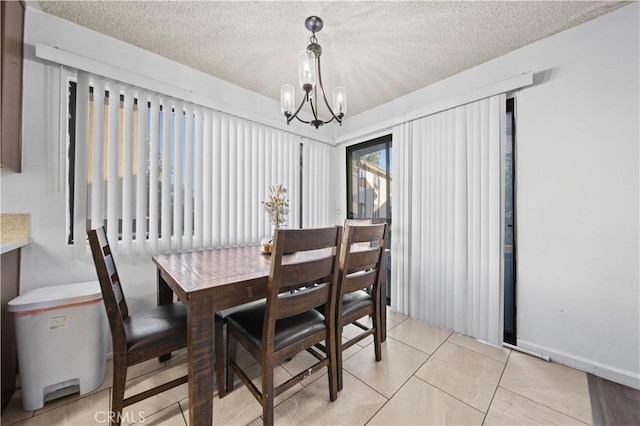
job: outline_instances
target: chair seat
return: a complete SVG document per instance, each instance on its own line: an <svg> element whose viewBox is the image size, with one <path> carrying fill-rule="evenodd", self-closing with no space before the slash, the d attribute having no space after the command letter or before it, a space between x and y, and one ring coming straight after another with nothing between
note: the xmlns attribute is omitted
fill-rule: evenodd
<svg viewBox="0 0 640 426"><path fill-rule="evenodd" d="M368 306L373 306L373 300L371 296L367 292L363 290L359 290L354 292L345 294L343 297L343 310L342 314L346 317L355 312ZM322 314L324 313L324 306L321 306L315 309Z"/></svg>
<svg viewBox="0 0 640 426"><path fill-rule="evenodd" d="M366 307L374 305L373 299L370 294L363 290L359 290L351 293L345 294L343 297L343 310L342 312L343 316L348 317L349 315Z"/></svg>
<svg viewBox="0 0 640 426"><path fill-rule="evenodd" d="M324 316L315 310L311 310L301 314L279 320L276 323L276 328L274 338L274 344L275 352L316 333L325 329ZM226 317L227 325L233 327L253 345L260 348L260 342L262 338L263 327L263 323L265 316L265 304L264 303L254 304L243 309L239 309L230 314Z"/></svg>
<svg viewBox="0 0 640 426"><path fill-rule="evenodd" d="M187 312L185 306L181 303L173 303L164 305L158 306L146 312L127 317L123 322L125 332L127 340L127 346L129 351L140 351L144 352L151 349L155 351L160 347L174 344L177 342L183 342L186 346Z"/></svg>

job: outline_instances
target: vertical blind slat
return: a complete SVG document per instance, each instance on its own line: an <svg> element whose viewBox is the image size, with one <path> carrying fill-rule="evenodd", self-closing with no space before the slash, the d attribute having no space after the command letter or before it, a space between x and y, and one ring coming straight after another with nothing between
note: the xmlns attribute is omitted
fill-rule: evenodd
<svg viewBox="0 0 640 426"><path fill-rule="evenodd" d="M215 218L216 212L212 211L214 200L219 197L219 188L213 185L213 176L217 174L219 169L219 165L214 163L214 158L220 157L215 150L220 144L214 141L220 138L219 131L220 131L216 113L206 109L204 115L203 152L202 158L204 159L202 184L204 196L202 220L203 226L203 237L202 244L203 248L211 248L212 244L213 224L216 223Z"/></svg>
<svg viewBox="0 0 640 426"><path fill-rule="evenodd" d="M147 104L148 100L148 94L145 92L138 94L137 111L137 163L136 186L136 231L135 235L136 249L137 254L146 252L146 245L148 226L147 227L148 187L148 181L147 177L148 169L147 164L149 152L148 151L147 128L149 117Z"/></svg>
<svg viewBox="0 0 640 426"><path fill-rule="evenodd" d="M123 121L121 141L123 141L122 162L122 236L123 253L127 254L131 253L133 234L133 221L134 203L133 196L134 192L133 187L133 156L134 152L133 141L133 113L134 99L132 87L126 87L124 94Z"/></svg>
<svg viewBox="0 0 640 426"><path fill-rule="evenodd" d="M104 83L103 79L99 77L94 77L93 105L93 116L92 155L91 206L91 227L95 228L103 225L103 156L104 134Z"/></svg>
<svg viewBox="0 0 640 426"><path fill-rule="evenodd" d="M166 252L171 250L172 218L171 197L172 161L171 156L172 122L172 108L171 101L165 97L161 96L160 103L162 107L161 118L161 155L162 175L160 180L161 186L161 200L160 223L161 234L160 241L161 251Z"/></svg>
<svg viewBox="0 0 640 426"><path fill-rule="evenodd" d="M183 129L184 112L183 114L184 107L181 102L176 102L173 117L174 131L174 135L172 147L172 161L174 171L173 194L173 242L172 247L173 251L178 251L182 250L183 231L183 164L184 138Z"/></svg>
<svg viewBox="0 0 640 426"><path fill-rule="evenodd" d="M160 200L159 195L159 128L160 123L159 118L159 97L154 94L151 100L150 117L150 127L149 182L149 235L148 242L152 251L154 252L158 249L159 227L159 204Z"/></svg>
<svg viewBox="0 0 640 426"><path fill-rule="evenodd" d="M109 82L108 119L107 161L107 179L106 183L107 191L107 238L115 244L119 241L119 209L120 205L119 152L119 119L120 91L116 82Z"/></svg>
<svg viewBox="0 0 640 426"><path fill-rule="evenodd" d="M85 230L87 226L87 203L88 171L86 166L89 162L89 154L88 150L89 142L89 76L86 72L78 71L76 107L76 126L75 130L76 134L74 202L73 241L76 247L78 254L83 254L86 249L86 235Z"/></svg>
<svg viewBox="0 0 640 426"><path fill-rule="evenodd" d="M183 249L188 250L193 249L193 180L194 173L193 166L194 145L193 136L193 107L189 104L185 106L185 129L184 174L185 178L184 185L184 236Z"/></svg>
<svg viewBox="0 0 640 426"><path fill-rule="evenodd" d="M204 225L203 224L204 210L203 195L203 172L204 150L203 146L204 134L204 115L202 109L196 106L194 109L194 152L195 150L194 159L194 238L193 247L195 251L203 248Z"/></svg>

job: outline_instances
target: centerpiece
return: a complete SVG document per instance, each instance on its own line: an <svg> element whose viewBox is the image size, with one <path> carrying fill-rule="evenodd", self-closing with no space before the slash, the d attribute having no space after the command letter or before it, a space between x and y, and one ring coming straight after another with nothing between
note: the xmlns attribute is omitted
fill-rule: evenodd
<svg viewBox="0 0 640 426"><path fill-rule="evenodd" d="M276 230L286 225L285 222L289 212L290 212L289 203L286 197L287 189L281 184L269 185L269 195L266 201L263 201L262 203L273 227L274 231L271 235L263 239L260 246L260 250L264 253L271 253L275 231Z"/></svg>

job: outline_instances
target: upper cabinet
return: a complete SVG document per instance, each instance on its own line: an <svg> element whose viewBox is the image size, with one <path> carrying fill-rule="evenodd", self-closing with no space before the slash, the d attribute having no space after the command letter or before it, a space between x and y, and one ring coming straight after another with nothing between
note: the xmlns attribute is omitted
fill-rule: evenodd
<svg viewBox="0 0 640 426"><path fill-rule="evenodd" d="M0 83L0 123L1 127L0 146L0 165L16 172L21 172L21 158L22 144L21 135L22 101L23 45L25 5L23 1L1 1L0 6L0 25L1 43L0 68L1 72Z"/></svg>

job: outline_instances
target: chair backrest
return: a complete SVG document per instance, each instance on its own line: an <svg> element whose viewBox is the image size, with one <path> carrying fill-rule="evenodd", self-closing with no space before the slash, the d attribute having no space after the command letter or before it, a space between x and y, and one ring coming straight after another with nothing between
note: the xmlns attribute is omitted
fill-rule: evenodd
<svg viewBox="0 0 640 426"><path fill-rule="evenodd" d="M335 315L335 302L337 295L338 265L341 241L342 227L337 227L310 229L280 229L276 231L274 245L272 250L271 267L268 286L263 337L268 338L267 343L273 336L276 320L290 317L323 305Z"/></svg>
<svg viewBox="0 0 640 426"><path fill-rule="evenodd" d="M116 267L106 235L104 227L99 228L88 231L88 236L99 281L112 334L115 339L116 336L124 338L124 331L122 321L128 317L128 309Z"/></svg>
<svg viewBox="0 0 640 426"><path fill-rule="evenodd" d="M347 223L345 227L340 258L340 273L338 297L340 301L343 295L366 288L370 289L374 298L379 297L380 272L385 249L385 241L387 233L387 223L375 224L363 224Z"/></svg>

